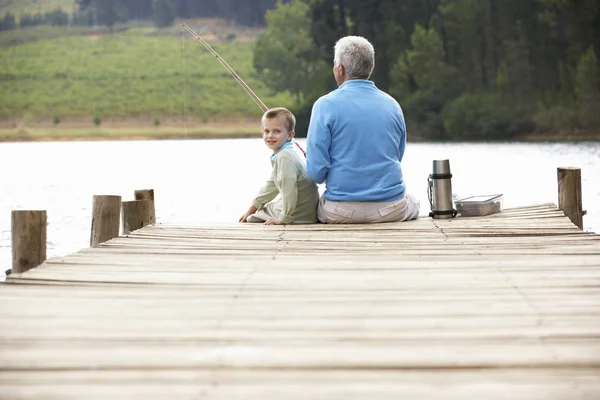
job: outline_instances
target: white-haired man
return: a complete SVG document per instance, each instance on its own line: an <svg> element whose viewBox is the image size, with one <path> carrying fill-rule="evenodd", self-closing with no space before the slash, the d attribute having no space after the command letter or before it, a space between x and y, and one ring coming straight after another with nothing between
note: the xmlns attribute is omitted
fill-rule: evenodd
<svg viewBox="0 0 600 400"><path fill-rule="evenodd" d="M307 139L307 175L317 183L326 182L326 189L320 199L318 207L318 219L324 223L373 223L411 220L418 217L420 205L418 200L407 194L400 163L404 154L406 142L406 128L402 110L397 101L377 88L373 82L368 80L374 68L374 49L370 42L362 37L348 36L339 40L335 46L333 72L338 88L317 100L313 106Z"/></svg>

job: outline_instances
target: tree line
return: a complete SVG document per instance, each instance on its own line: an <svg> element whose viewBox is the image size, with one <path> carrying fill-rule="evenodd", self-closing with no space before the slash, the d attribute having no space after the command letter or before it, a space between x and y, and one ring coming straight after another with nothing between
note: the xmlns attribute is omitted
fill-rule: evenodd
<svg viewBox="0 0 600 400"><path fill-rule="evenodd" d="M372 79L378 87L393 95L403 107L411 132L424 138L441 139L508 139L521 133L563 133L571 135L600 131L600 66L597 58L600 53L600 2L595 0L405 0L296 0L266 12L267 32L258 41L254 56L255 68L274 90L286 89L295 94L301 119L309 115L312 103L325 87L332 89L336 86L331 75L334 43L344 35L362 35L372 42L376 51L376 66Z"/></svg>
<svg viewBox="0 0 600 400"><path fill-rule="evenodd" d="M240 25L247 26L264 26L266 11L275 7L277 0L78 0L80 12L91 10L97 13L109 14L114 21L130 19L143 19L168 20L172 24L172 18L221 18L233 21ZM170 18L165 18L164 13ZM108 18L104 18L105 23Z"/></svg>
<svg viewBox="0 0 600 400"><path fill-rule="evenodd" d="M77 0L78 10L74 15L70 15L63 10L59 9L44 13L22 14L18 21L13 14L7 13L0 21L0 31L4 31L33 26L41 25L64 26L69 24L83 26L104 25L111 29L117 23L123 23L129 20L145 20L152 19L160 28L172 25L175 18L221 18L232 21L239 25L256 27L265 25L265 14L267 10L275 8L277 0ZM284 4L291 0L284 0Z"/></svg>
<svg viewBox="0 0 600 400"><path fill-rule="evenodd" d="M6 31L40 25L61 26L65 26L69 24L70 19L69 14L60 9L57 9L52 11L44 13L22 14L18 21L13 14L9 13L5 14L0 20L0 31Z"/></svg>

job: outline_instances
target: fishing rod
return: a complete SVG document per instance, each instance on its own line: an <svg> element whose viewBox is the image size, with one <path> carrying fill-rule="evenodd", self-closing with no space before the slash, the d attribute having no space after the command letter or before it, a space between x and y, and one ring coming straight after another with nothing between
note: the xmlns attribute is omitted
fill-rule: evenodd
<svg viewBox="0 0 600 400"><path fill-rule="evenodd" d="M212 54L221 64L236 80L242 87L246 92L264 112L268 111L268 108L252 90L223 58L201 37L192 29L185 23L181 25ZM303 154L306 158L306 153L304 149L299 145L297 141L292 138L292 140L294 143Z"/></svg>

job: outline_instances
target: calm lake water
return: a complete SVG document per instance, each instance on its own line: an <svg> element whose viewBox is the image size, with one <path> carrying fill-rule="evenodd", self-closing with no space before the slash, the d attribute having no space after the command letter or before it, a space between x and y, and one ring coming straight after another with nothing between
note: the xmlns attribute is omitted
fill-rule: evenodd
<svg viewBox="0 0 600 400"><path fill-rule="evenodd" d="M236 222L270 172L269 151L260 139L218 140L79 142L55 143L0 143L0 274L11 266L10 211L21 209L46 209L48 214L47 257L65 255L89 246L92 196L103 194L121 195L124 201L133 200L133 190L151 188L155 190L157 222L174 222L199 225L204 222ZM450 143L444 144L408 143L403 166L408 191L421 199L421 215L429 213L426 191L428 177L434 159L450 159L453 190L459 197L503 193L505 207L557 202L556 167L574 166L582 169L583 207L589 212L584 218L584 229L600 233L600 142L578 143Z"/></svg>

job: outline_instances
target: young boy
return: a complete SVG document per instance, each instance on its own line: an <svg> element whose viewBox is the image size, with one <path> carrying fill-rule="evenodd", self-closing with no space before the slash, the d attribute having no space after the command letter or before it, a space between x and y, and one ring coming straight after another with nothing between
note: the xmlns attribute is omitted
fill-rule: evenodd
<svg viewBox="0 0 600 400"><path fill-rule="evenodd" d="M255 198L249 208L240 218L239 222L263 222L267 225L298 224L317 223L317 207L319 199L317 185L306 176L305 163L293 149L292 139L295 133L295 117L290 111L284 108L274 108L267 111L262 118L262 135L266 146L274 152L271 157L272 171L271 176ZM282 194L279 200L272 202L278 194Z"/></svg>

